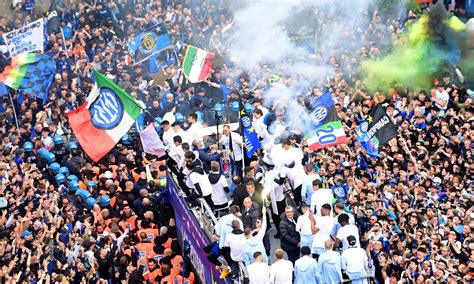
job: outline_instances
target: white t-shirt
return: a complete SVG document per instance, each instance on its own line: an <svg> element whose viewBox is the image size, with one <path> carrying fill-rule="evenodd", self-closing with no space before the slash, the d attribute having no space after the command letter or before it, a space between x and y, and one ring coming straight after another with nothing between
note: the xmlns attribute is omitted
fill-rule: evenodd
<svg viewBox="0 0 474 284"><path fill-rule="evenodd" d="M292 262L291 261L282 259L277 261L271 265L270 270L270 282L276 284L292 284L293 266Z"/></svg>
<svg viewBox="0 0 474 284"><path fill-rule="evenodd" d="M193 185L198 183L201 189L202 193L203 196L207 196L212 194L212 186L208 178L208 175L206 174L201 175L201 174L195 172L191 172L190 175L190 179Z"/></svg>
<svg viewBox="0 0 474 284"><path fill-rule="evenodd" d="M449 95L446 91L440 92L437 90L435 94L437 102L438 101L446 101L446 105L443 107L437 103L434 104L438 107L438 108L442 110L446 110L447 108L447 103L449 100Z"/></svg>
<svg viewBox="0 0 474 284"><path fill-rule="evenodd" d="M313 193L311 197L311 203L310 208L311 212L315 213L314 209L316 208L316 211L317 215L321 216L320 210L321 210L322 205L327 204L332 204L332 201L334 197L333 193L331 189L324 188L320 188L316 191L313 191Z"/></svg>
<svg viewBox="0 0 474 284"><path fill-rule="evenodd" d="M368 258L366 253L364 249L360 248L348 248L342 252L341 259L342 265L342 269L348 272L364 272L366 267L367 267L368 262Z"/></svg>
<svg viewBox="0 0 474 284"><path fill-rule="evenodd" d="M169 155L179 166L180 164L181 158L184 157L184 151L181 145L177 146L172 145L171 150L170 149Z"/></svg>
<svg viewBox="0 0 474 284"><path fill-rule="evenodd" d="M168 149L172 146L170 145L174 145L173 139L176 135L175 131L171 127L166 131L164 131L163 136L163 144L168 147Z"/></svg>
<svg viewBox="0 0 474 284"><path fill-rule="evenodd" d="M231 137L232 137L233 145L232 143L233 149L233 155L235 156L231 157L237 161L241 161L243 156L242 150L242 146L237 143L243 144L242 138L239 133L232 132ZM220 143L228 150L230 146L229 140L229 136L223 135L222 136L220 140Z"/></svg>
<svg viewBox="0 0 474 284"><path fill-rule="evenodd" d="M249 283L252 284L266 284L270 283L269 281L270 273L270 269L267 263L261 262L255 262L247 266L247 268L249 279Z"/></svg>
<svg viewBox="0 0 474 284"><path fill-rule="evenodd" d="M336 238L342 241L342 247L343 251L347 250L349 246L347 239L348 236L353 235L356 239L356 247L360 247L359 234L359 230L358 230L357 226L348 224L340 228L337 233Z"/></svg>
<svg viewBox="0 0 474 284"><path fill-rule="evenodd" d="M203 141L203 127L201 123L197 122L196 122L190 126L187 131L191 141L191 144L194 140L198 140Z"/></svg>
<svg viewBox="0 0 474 284"><path fill-rule="evenodd" d="M296 227L296 232L297 230L300 234L301 235L312 235L311 226L311 221L310 221L308 213L310 214L308 211L307 213L300 216L297 220Z"/></svg>
<svg viewBox="0 0 474 284"><path fill-rule="evenodd" d="M334 221L335 223L334 217L330 216L318 216L317 213L314 217L316 222L316 227L320 230L314 235L312 247L315 248L324 248L325 246L325 241L329 239L330 239L330 234L334 226Z"/></svg>
<svg viewBox="0 0 474 284"><path fill-rule="evenodd" d="M242 234L238 234L230 233L231 234L227 235L225 246L230 248L231 252L230 253L232 260L238 262L238 261L242 261L242 263L245 259L245 251L247 247L247 242L246 238L242 232Z"/></svg>
<svg viewBox="0 0 474 284"><path fill-rule="evenodd" d="M215 205L219 205L226 204L228 201L226 193L224 190L225 187L228 187L228 183L223 175L221 175L217 183L213 184L211 183L212 190L212 194L211 196L212 200Z"/></svg>
<svg viewBox="0 0 474 284"><path fill-rule="evenodd" d="M165 121L165 120L169 122L171 126L175 121L176 121L175 116L172 112L167 112L163 117L163 121Z"/></svg>
<svg viewBox="0 0 474 284"><path fill-rule="evenodd" d="M187 132L181 129L177 132L175 132L174 136L180 136L182 138L182 142L184 143L188 143L191 147L192 143L192 140L191 142L190 136Z"/></svg>

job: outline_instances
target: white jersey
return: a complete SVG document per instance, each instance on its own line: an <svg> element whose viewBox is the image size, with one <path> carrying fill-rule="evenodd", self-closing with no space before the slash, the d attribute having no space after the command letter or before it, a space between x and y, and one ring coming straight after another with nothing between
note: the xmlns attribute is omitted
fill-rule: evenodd
<svg viewBox="0 0 474 284"><path fill-rule="evenodd" d="M232 139L233 155L232 159L235 159L235 161L240 161L243 159L242 146L243 141L241 135L237 133L233 132L232 133L231 135ZM229 139L230 140L228 135L222 135L220 141L221 145L222 144L228 151L230 147Z"/></svg>
<svg viewBox="0 0 474 284"><path fill-rule="evenodd" d="M320 213L322 205L327 204L332 204L332 201L334 197L331 189L324 188L320 188L316 191L313 191L311 198L310 210L314 213L316 209L316 214L320 216L321 216L321 213Z"/></svg>
<svg viewBox="0 0 474 284"><path fill-rule="evenodd" d="M325 246L325 241L329 239L330 239L330 234L334 226L334 221L335 223L334 217L330 216L318 216L317 213L314 217L316 222L316 227L320 230L314 235L312 247L315 248L324 248Z"/></svg>
<svg viewBox="0 0 474 284"><path fill-rule="evenodd" d="M348 249L349 247L348 240L347 242L347 237L351 235L355 237L356 239L356 247L360 247L359 236L359 231L357 227L357 226L348 224L340 228L339 229L337 233L336 238L342 241L342 247L343 251Z"/></svg>
<svg viewBox="0 0 474 284"><path fill-rule="evenodd" d="M192 142L195 140L203 141L203 127L201 123L197 122L196 122L192 124L187 131L191 141Z"/></svg>
<svg viewBox="0 0 474 284"><path fill-rule="evenodd" d="M203 196L207 196L212 194L212 186L208 178L208 175L206 174L200 174L195 172L191 172L190 175L190 179L193 185L198 184L201 189L202 193Z"/></svg>
<svg viewBox="0 0 474 284"><path fill-rule="evenodd" d="M270 270L270 282L276 284L292 284L293 269L293 265L291 261L283 259L277 261L271 265Z"/></svg>

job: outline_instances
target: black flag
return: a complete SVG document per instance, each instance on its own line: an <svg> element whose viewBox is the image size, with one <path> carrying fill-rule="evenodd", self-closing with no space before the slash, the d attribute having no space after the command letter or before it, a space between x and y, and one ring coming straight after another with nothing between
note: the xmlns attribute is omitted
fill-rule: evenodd
<svg viewBox="0 0 474 284"><path fill-rule="evenodd" d="M397 129L392 122L381 105L376 105L371 111L369 115L366 120L360 124L356 132L356 136L362 147L364 147L370 156L377 157L378 155L378 148L384 145L393 138L397 136Z"/></svg>
<svg viewBox="0 0 474 284"><path fill-rule="evenodd" d="M56 4L56 0L52 0L51 4L47 13L47 33L49 34L58 31L60 27L60 18L59 18L57 9Z"/></svg>

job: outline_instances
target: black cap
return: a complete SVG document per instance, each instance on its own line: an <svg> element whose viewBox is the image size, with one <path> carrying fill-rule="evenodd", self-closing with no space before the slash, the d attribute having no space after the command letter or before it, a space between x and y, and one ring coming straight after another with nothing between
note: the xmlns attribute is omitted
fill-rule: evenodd
<svg viewBox="0 0 474 284"><path fill-rule="evenodd" d="M347 240L350 246L355 246L357 242L356 238L352 235L349 235L347 238Z"/></svg>

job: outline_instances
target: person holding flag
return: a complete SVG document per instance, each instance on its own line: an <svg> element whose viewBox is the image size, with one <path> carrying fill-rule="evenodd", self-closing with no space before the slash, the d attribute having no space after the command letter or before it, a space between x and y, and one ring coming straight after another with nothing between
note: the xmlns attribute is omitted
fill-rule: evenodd
<svg viewBox="0 0 474 284"><path fill-rule="evenodd" d="M382 106L378 104L371 110L369 115L366 120L361 123L358 127L356 133L357 139L362 147L366 150L368 155L373 158L379 156L378 151L379 147L384 145L397 136L397 129L394 125Z"/></svg>
<svg viewBox="0 0 474 284"><path fill-rule="evenodd" d="M231 168L230 172L234 175L242 176L243 172L242 173L244 155L243 150L243 140L241 135L231 130L230 126L226 124L223 127L223 133L218 143L223 145L227 151L229 157L231 161Z"/></svg>

